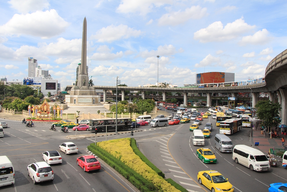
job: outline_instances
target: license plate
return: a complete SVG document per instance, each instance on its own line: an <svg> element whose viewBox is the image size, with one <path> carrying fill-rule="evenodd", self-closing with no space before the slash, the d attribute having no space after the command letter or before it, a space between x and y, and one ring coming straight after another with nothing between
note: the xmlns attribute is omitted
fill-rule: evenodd
<svg viewBox="0 0 287 192"><path fill-rule="evenodd" d="M96 165L93 165L93 167L96 167Z"/></svg>
<svg viewBox="0 0 287 192"><path fill-rule="evenodd" d="M0 178L1 181L6 180L8 178L6 177L4 178Z"/></svg>
<svg viewBox="0 0 287 192"><path fill-rule="evenodd" d="M75 148L71 148L71 150L75 150Z"/></svg>
<svg viewBox="0 0 287 192"><path fill-rule="evenodd" d="M48 177L48 174L47 174L45 175L44 176L44 177Z"/></svg>
<svg viewBox="0 0 287 192"><path fill-rule="evenodd" d="M214 161L209 161L212 162Z"/></svg>

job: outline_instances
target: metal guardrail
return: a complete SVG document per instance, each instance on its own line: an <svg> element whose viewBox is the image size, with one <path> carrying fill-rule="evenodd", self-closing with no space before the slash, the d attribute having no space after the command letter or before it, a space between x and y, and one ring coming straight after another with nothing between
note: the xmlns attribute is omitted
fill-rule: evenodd
<svg viewBox="0 0 287 192"><path fill-rule="evenodd" d="M266 68L265 75L266 76L274 69L284 64L283 63L283 62L286 58L287 60L287 49L286 49L283 51L270 61Z"/></svg>

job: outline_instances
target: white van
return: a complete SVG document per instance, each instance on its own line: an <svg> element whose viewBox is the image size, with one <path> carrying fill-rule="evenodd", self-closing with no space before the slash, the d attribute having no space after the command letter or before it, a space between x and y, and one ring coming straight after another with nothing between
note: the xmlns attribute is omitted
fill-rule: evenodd
<svg viewBox="0 0 287 192"><path fill-rule="evenodd" d="M287 151L285 151L282 157L282 167L287 168Z"/></svg>
<svg viewBox="0 0 287 192"><path fill-rule="evenodd" d="M143 115L138 117L137 117L136 121L139 122L140 120L144 120L150 122L151 120L151 115Z"/></svg>
<svg viewBox="0 0 287 192"><path fill-rule="evenodd" d="M152 127L167 126L168 126L168 118L156 118L152 120L151 119L150 126Z"/></svg>
<svg viewBox="0 0 287 192"><path fill-rule="evenodd" d="M0 125L0 137L4 137L4 131L2 127Z"/></svg>
<svg viewBox="0 0 287 192"><path fill-rule="evenodd" d="M196 129L197 130L193 130L193 134L192 139L193 145L200 145L204 146L205 142L204 137L202 130Z"/></svg>
<svg viewBox="0 0 287 192"><path fill-rule="evenodd" d="M250 147L246 145L235 145L235 146L233 149L232 159L236 162L234 163L239 163L248 168L255 171L268 171L270 170L270 166L269 161L264 153L259 150L255 148Z"/></svg>
<svg viewBox="0 0 287 192"><path fill-rule="evenodd" d="M216 134L215 137L215 148L216 148L221 152L227 152L231 153L233 148L233 146L232 142L230 138L223 134Z"/></svg>
<svg viewBox="0 0 287 192"><path fill-rule="evenodd" d="M11 162L7 156L0 156L0 187L2 186L11 185L15 183L15 175L14 168Z"/></svg>

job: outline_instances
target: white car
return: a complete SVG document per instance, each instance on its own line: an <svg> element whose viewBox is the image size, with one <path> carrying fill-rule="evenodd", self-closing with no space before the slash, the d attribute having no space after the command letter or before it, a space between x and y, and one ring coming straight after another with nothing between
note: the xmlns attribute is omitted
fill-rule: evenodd
<svg viewBox="0 0 287 192"><path fill-rule="evenodd" d="M192 115L190 118L190 120L195 120L197 116L196 115Z"/></svg>
<svg viewBox="0 0 287 192"><path fill-rule="evenodd" d="M213 114L212 117L214 119L218 118L217 117L216 114Z"/></svg>
<svg viewBox="0 0 287 192"><path fill-rule="evenodd" d="M48 181L53 181L54 179L54 173L50 165L49 165L45 162L34 162L36 163L29 164L27 167L28 175L32 180L34 184L41 182Z"/></svg>
<svg viewBox="0 0 287 192"><path fill-rule="evenodd" d="M62 158L59 152L57 151L47 151L42 154L43 156L43 160L47 162L49 164L61 164L62 162Z"/></svg>
<svg viewBox="0 0 287 192"><path fill-rule="evenodd" d="M59 145L60 152L61 151L65 153L65 154L78 153L78 147L72 142L65 142Z"/></svg>
<svg viewBox="0 0 287 192"><path fill-rule="evenodd" d="M195 120L193 124L201 125L201 121L199 120Z"/></svg>

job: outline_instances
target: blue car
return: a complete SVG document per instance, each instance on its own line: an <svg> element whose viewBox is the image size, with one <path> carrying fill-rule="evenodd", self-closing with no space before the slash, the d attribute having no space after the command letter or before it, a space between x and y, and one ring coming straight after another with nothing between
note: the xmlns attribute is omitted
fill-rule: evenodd
<svg viewBox="0 0 287 192"><path fill-rule="evenodd" d="M268 190L270 191L268 192L287 192L287 183L274 183L270 184L270 186Z"/></svg>

